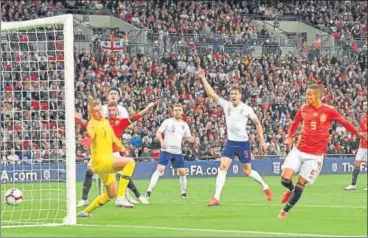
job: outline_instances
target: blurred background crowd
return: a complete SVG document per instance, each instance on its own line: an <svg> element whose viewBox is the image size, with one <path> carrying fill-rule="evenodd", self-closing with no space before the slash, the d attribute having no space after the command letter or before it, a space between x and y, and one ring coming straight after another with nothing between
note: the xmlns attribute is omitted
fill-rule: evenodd
<svg viewBox="0 0 368 238"><path fill-rule="evenodd" d="M154 136L161 122L172 114L172 104L180 102L184 105L184 118L198 142L194 145L185 143L182 150L186 160L194 160L209 157L215 158L221 150L226 137L226 125L222 109L206 96L201 82L194 76L199 64L205 70L208 80L218 94L227 99L230 85L239 84L243 91L243 100L253 108L262 123L268 148L267 156L285 156L287 152L283 142L288 128L298 109L305 101L306 86L317 83L325 86L323 102L335 106L341 114L357 126L363 112L361 101L367 98L367 55L362 53L349 60L327 54L318 54L307 57L275 53L254 56L247 51L227 52L215 47L200 51L194 45L187 51L161 49L154 56L136 48L130 49L127 42L121 52L75 49L75 108L87 119L87 98L91 96L99 98L106 104L108 91L113 87L118 88L121 96L119 103L127 109L131 115L141 110L150 102L161 99L159 107L137 122L125 132L122 139L133 157L143 157L148 160L158 156L160 144ZM246 44L248 39L264 38L273 40L266 28L252 26L247 14L273 19L283 16L299 16L303 21L333 36L337 40L367 38L367 3L358 1L346 1L342 2L328 1L321 3L317 1L278 1L272 5L270 1L200 1L39 1L3 1L1 7L1 21L19 21L51 16L71 11L77 6L81 9L98 11L107 10L113 15L140 28L146 28L157 34L192 34L195 42L208 39L196 39L196 34L213 33L229 41ZM37 51L32 42L32 35L16 35L16 44L2 43L1 78L3 82L0 87L2 105L1 122L1 163L44 162L65 158L65 131L64 60L61 31L55 27L50 34L47 51ZM333 124L331 131L331 140L327 154L352 154L356 152L360 141L338 124ZM255 128L250 122L248 126L253 159L264 159L259 149ZM77 157L79 162L85 162L89 155L81 145L77 144ZM82 138L84 129L77 122L76 138ZM10 35L1 38L10 39ZM38 40L42 39L36 34Z"/></svg>

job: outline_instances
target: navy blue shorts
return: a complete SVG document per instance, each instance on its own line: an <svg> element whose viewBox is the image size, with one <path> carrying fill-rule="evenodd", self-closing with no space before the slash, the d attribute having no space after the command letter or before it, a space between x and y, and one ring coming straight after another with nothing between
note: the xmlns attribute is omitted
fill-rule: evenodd
<svg viewBox="0 0 368 238"><path fill-rule="evenodd" d="M168 162L170 161L174 169L175 168L184 168L184 158L182 154L173 154L165 151L161 151L160 154L158 161L158 164L162 165L167 166Z"/></svg>
<svg viewBox="0 0 368 238"><path fill-rule="evenodd" d="M244 142L240 142L228 140L227 141L222 152L220 153L221 157L227 157L231 159L234 159L235 155L238 157L240 162L244 164L246 163L250 163L251 161L250 143L248 141Z"/></svg>

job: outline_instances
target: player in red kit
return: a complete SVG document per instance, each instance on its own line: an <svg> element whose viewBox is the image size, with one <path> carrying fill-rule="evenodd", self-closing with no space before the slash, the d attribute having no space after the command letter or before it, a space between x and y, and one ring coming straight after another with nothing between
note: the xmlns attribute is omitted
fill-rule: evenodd
<svg viewBox="0 0 368 238"><path fill-rule="evenodd" d="M352 180L351 184L345 187L345 190L355 190L356 188L357 177L358 177L360 171L360 167L363 161L366 165L368 168L367 155L368 157L367 150L367 139L361 139L360 142L359 148L355 159L354 168L352 175ZM365 133L367 136L368 132L368 128L367 124L368 124L367 118L368 114L368 101L366 100L364 101L363 102L363 108L364 114L361 118L359 123L361 132ZM363 190L367 190L367 186L366 188Z"/></svg>
<svg viewBox="0 0 368 238"><path fill-rule="evenodd" d="M316 85L312 85L307 89L306 96L307 103L300 108L290 126L285 143L289 149L292 147L293 142L292 138L298 128L298 124L302 123L301 132L296 145L290 152L286 158L282 167L281 184L288 189L283 195L281 199L281 203L286 203L285 207L281 210L278 216L280 218L286 218L289 211L299 200L306 185L313 182L319 174L323 163L323 157L328 146L329 140L329 131L331 123L335 121L341 124L349 131L361 138L365 138L364 134L359 132L351 123L344 119L334 107L322 103L321 98L323 91L322 86ZM299 171L299 177L295 187L292 182L292 176Z"/></svg>
<svg viewBox="0 0 368 238"><path fill-rule="evenodd" d="M116 102L112 102L108 103L108 119L111 126L117 138L121 138L126 128L130 126L134 122L140 119L144 115L148 113L151 109L157 105L159 101L155 103L149 103L147 107L143 110L136 114L131 117L131 119L127 118L121 118L117 117L118 113L118 108ZM143 196L139 192L131 178L121 176L121 180L127 180L128 184L128 187L143 204L148 204L148 200ZM121 191L119 185L118 197L117 195L116 206L119 207L125 207L128 202L122 189ZM120 153L118 148L114 143L113 148L113 153Z"/></svg>

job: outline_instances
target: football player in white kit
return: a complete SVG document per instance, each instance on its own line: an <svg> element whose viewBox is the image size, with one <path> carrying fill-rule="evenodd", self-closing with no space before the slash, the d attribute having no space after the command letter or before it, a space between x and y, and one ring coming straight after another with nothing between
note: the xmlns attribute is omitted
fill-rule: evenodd
<svg viewBox="0 0 368 238"><path fill-rule="evenodd" d="M81 200L78 201L77 206L77 207L86 206L89 204L88 197L89 192L92 184L93 176L94 172L90 169L90 160L89 162L86 171L85 178L83 184L83 191ZM116 88L111 88L108 93L108 102L113 102L117 103L120 99L120 91ZM118 104L117 109L118 109L117 116L119 118L129 118L129 116L128 112L126 108ZM81 114L80 113L76 113L76 119L80 121L82 125L86 125L87 121L83 119ZM139 203L133 198L129 195L129 189L127 189L127 192L126 197L130 203L135 204ZM108 117L108 106L107 104L102 106L102 110L103 114L107 119ZM103 194L103 187L99 179L97 179L98 189L99 194Z"/></svg>
<svg viewBox="0 0 368 238"><path fill-rule="evenodd" d="M118 111L118 113L117 117L120 118L129 118L129 114L126 108L120 105L119 106L118 101L120 100L120 91L116 88L111 88L108 93L108 102L111 103L109 102L117 103L118 105L117 107ZM102 106L102 109L103 115L107 117L108 113L108 104L106 104Z"/></svg>
<svg viewBox="0 0 368 238"><path fill-rule="evenodd" d="M367 138L363 139L361 139L360 142L359 148L357 152L354 165L354 169L352 173L352 179L351 184L345 187L345 190L356 190L356 185L358 176L360 172L360 168L362 163L365 163L365 166L368 167L368 160L367 162L368 153ZM364 115L360 118L360 122L359 124L361 132L365 133L367 136L368 130L368 101L364 100L362 104L363 104L363 109ZM363 190L367 191L367 187Z"/></svg>
<svg viewBox="0 0 368 238"><path fill-rule="evenodd" d="M175 104L173 110L173 117L165 120L163 122L157 131L156 136L161 144L161 149L157 167L154 173L152 174L149 186L145 194L148 199L151 195L152 191L159 179L159 177L164 175L164 170L170 160L173 168L177 169L180 177L181 195L183 198L187 198L187 191L186 193L187 181L184 165L184 159L181 148L183 139L192 143L195 143L195 138L191 135L189 127L187 123L182 120L183 108L181 104Z"/></svg>
<svg viewBox="0 0 368 238"><path fill-rule="evenodd" d="M260 122L257 116L251 107L241 102L242 96L241 88L237 86L233 86L230 91L230 102L218 96L207 81L204 71L202 69L198 74L202 81L205 90L209 97L211 98L219 105L223 108L226 117L227 135L227 141L221 154L221 163L216 180L216 188L214 197L212 197L207 205L212 206L220 205L220 195L226 180L227 171L235 156L237 156L242 164L243 171L245 175L251 177L261 185L268 200L272 200L272 193L267 183L262 178L259 173L251 168L251 157L250 146L246 129L247 125L248 119L252 120L256 127L261 148L266 152L267 148L263 136L263 130Z"/></svg>

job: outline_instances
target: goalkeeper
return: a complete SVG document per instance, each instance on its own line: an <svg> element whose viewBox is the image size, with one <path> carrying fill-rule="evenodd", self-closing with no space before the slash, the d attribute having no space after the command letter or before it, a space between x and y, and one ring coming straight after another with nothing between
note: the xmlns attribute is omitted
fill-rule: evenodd
<svg viewBox="0 0 368 238"><path fill-rule="evenodd" d="M89 204L88 200L88 196L90 189L92 185L93 176L93 172L90 168L90 161L85 174L85 178L83 182L83 191L81 200L77 202L77 207L86 206ZM108 93L107 100L108 98L108 103L115 103L117 104L120 99L120 91L116 88L111 88ZM119 105L117 105L117 113L114 117L121 119L126 119L130 117L126 108ZM137 202L134 198L130 196L129 189L133 189L136 188L132 180L128 185L128 188L126 192L126 199L132 204L137 204ZM84 120L81 113L76 113L76 118L83 127L86 127L88 122L87 120ZM105 118L109 117L108 112L108 105L102 105L102 111ZM99 194L103 193L102 190L101 183L99 179L97 179L98 191ZM115 134L120 140L120 137L115 133ZM117 176L121 176L118 173Z"/></svg>
<svg viewBox="0 0 368 238"><path fill-rule="evenodd" d="M117 193L117 186L115 173L121 171L121 175L119 185L119 193L124 194L135 168L135 161L131 158L114 156L112 149L112 145L115 144L118 148L120 152L124 153L125 149L121 142L115 135L110 125L108 120L104 119L100 100L96 99L91 99L88 103L88 108L91 119L88 123L87 128L87 133L85 138L80 140L81 144L91 148L91 168L100 178L105 188L105 193L99 196L86 208L78 214L78 217L89 217L91 212L97 208L105 204L116 197ZM132 207L129 202L126 207Z"/></svg>

